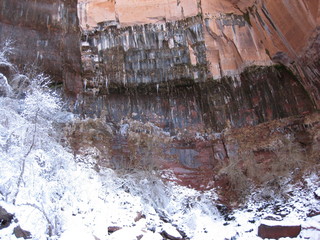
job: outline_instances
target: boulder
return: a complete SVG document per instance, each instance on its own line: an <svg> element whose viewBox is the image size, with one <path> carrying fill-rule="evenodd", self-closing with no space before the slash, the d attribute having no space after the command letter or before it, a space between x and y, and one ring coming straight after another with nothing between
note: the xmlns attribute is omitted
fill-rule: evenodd
<svg viewBox="0 0 320 240"><path fill-rule="evenodd" d="M25 97L25 96L27 92L30 88L30 83L31 85L30 79L26 76L22 74L18 74L14 76L10 82L10 84L13 89L13 91L16 97L21 98Z"/></svg>
<svg viewBox="0 0 320 240"><path fill-rule="evenodd" d="M11 223L14 217L14 215L9 213L3 208L0 205L0 230L9 226Z"/></svg>
<svg viewBox="0 0 320 240"><path fill-rule="evenodd" d="M111 234L121 229L122 229L122 227L116 226L109 226L108 229L108 233Z"/></svg>
<svg viewBox="0 0 320 240"><path fill-rule="evenodd" d="M281 221L263 221L258 228L258 236L262 238L277 239L284 237L288 237L292 238L296 237L300 234L301 230L301 225L295 224L290 225Z"/></svg>
<svg viewBox="0 0 320 240"><path fill-rule="evenodd" d="M31 239L32 237L30 232L22 229L20 226L16 226L18 227L15 227L13 232L17 239L18 238Z"/></svg>

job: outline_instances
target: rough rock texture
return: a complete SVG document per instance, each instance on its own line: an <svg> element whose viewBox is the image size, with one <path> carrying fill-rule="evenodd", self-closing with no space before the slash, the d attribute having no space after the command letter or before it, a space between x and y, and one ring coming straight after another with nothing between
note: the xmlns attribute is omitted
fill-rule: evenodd
<svg viewBox="0 0 320 240"><path fill-rule="evenodd" d="M118 122L125 117L130 117L134 115L133 119L145 122L150 121L163 129L172 133L179 129L192 128L198 125L216 132L220 132L227 127L240 127L254 125L272 120L299 114L305 114L310 113L314 110L313 103L308 94L291 72L281 65L271 67L252 67L245 70L238 78L226 77L217 82L213 80L199 83L173 81L169 84L165 82L161 84L150 84L131 89L129 88L110 93L102 96L86 96L85 106L78 111L87 116L100 116L103 110L107 119ZM106 89L102 86L105 91L113 89Z"/></svg>
<svg viewBox="0 0 320 240"><path fill-rule="evenodd" d="M80 2L82 34L82 54L84 93L76 110L84 116L99 117L114 125L114 135L105 141L111 159L106 163L115 168L130 168L135 167L169 169L173 172L179 183L201 189L219 186L226 192L236 191L241 194L247 191L249 182L262 183L272 180L273 174L284 176L294 169L308 168L308 163L302 166L301 162L306 161L311 163L319 161L319 115L315 113L320 106L319 65L319 10L320 1L252 0L171 0L163 2L158 0L114 1L91 0ZM95 10L102 5L103 13Z"/></svg>
<svg viewBox="0 0 320 240"><path fill-rule="evenodd" d="M91 26L96 26L99 22L116 20L115 9L115 1L113 0L109 1L103 0L78 0L78 15L80 23L80 26L84 29L89 29L93 27Z"/></svg>
<svg viewBox="0 0 320 240"><path fill-rule="evenodd" d="M14 228L14 232L13 232L16 237L17 238L32 239L32 236L30 232L22 229L20 226L18 226Z"/></svg>
<svg viewBox="0 0 320 240"><path fill-rule="evenodd" d="M64 82L66 92L71 93L76 93L83 88L80 77L81 67L79 45L79 30L77 14L77 0L63 0L43 0L39 1L35 0L3 0L0 4L0 41L2 42L8 39L12 40L16 49L16 53L12 57L14 61L22 68L26 65L38 64L44 71L52 76L58 82Z"/></svg>
<svg viewBox="0 0 320 240"><path fill-rule="evenodd" d="M83 49L86 49L86 45L90 45L87 51L83 51L84 75L87 87L95 87L102 91L107 88L126 87L137 86L141 84L145 84L187 80L188 79L206 79L207 66L203 32L202 31L202 22L200 16L196 16L175 22L159 24L150 24L117 29L117 25L113 26L101 26L102 31L92 32L82 38L85 40ZM193 54L191 57L189 49L193 50Z"/></svg>
<svg viewBox="0 0 320 240"><path fill-rule="evenodd" d="M233 1L229 0L204 0L200 1L194 0L167 1L167 2L140 0L138 1L108 1L110 14L94 30L85 34L83 61L88 73L89 68L98 70L98 74L89 77L89 81L101 81L101 85L105 86L116 78L124 84L133 82L137 84L141 83L158 82L190 79L194 81L202 81L212 77L216 79L226 76L235 76L242 72L245 67L253 65L271 65L272 61L286 65L301 78L303 85L308 91L316 106L319 107L319 67L317 63L319 58L318 30L319 22L319 1L298 1L290 2L283 0L279 1L265 0L256 1L250 0ZM90 30L97 24L89 20L95 6L103 2L91 0L86 6L85 14L88 20L83 20L81 24Z"/></svg>
<svg viewBox="0 0 320 240"><path fill-rule="evenodd" d="M0 230L9 226L11 223L14 217L14 215L7 212L4 208L0 206Z"/></svg>
<svg viewBox="0 0 320 240"><path fill-rule="evenodd" d="M281 226L281 223L279 223L279 225L274 226L270 226L263 224L260 225L258 229L258 236L262 238L274 239L285 238L287 237L292 238L296 237L300 234L301 228L301 226Z"/></svg>
<svg viewBox="0 0 320 240"><path fill-rule="evenodd" d="M144 0L127 1L123 0L79 0L77 9L76 0L3 0L0 4L0 41L11 36L18 50L14 60L21 65L32 62L37 62L58 81L63 81L66 92L79 95L73 110L85 117L89 116L94 118L85 122L76 123L69 131L69 140L76 154L96 154L97 165L119 168L134 166L168 168L174 172L181 183L203 189L217 185L223 186L227 189L246 189L246 181L241 187L235 185L238 179L247 177L259 183L271 178L266 172L293 169L301 169L301 161L305 155L312 161L319 161L319 116L316 112L320 105L319 24L319 1L255 0ZM281 163L286 162L280 159L288 159L288 164L283 168ZM81 52L79 44L80 32L82 41ZM7 78L11 74L8 68L5 74ZM82 30L78 25L77 11Z"/></svg>

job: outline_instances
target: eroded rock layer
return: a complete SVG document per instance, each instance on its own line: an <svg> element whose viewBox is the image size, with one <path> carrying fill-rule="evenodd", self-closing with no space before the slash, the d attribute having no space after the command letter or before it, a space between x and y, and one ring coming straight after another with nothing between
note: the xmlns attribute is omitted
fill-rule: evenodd
<svg viewBox="0 0 320 240"><path fill-rule="evenodd" d="M161 2L140 0L135 2L90 0L92 1L80 1L79 6L80 19L85 33L83 40L83 59L86 81L97 82L93 85L107 86L111 83L133 84L163 82L179 79L183 80L204 81L210 78L217 79L227 76L237 76L247 67L253 65L270 65L274 63L281 63L290 68L300 79L312 98L315 105L319 108L319 69L317 65L319 58L318 40L319 10L319 1L297 1L293 2L264 0L257 1L249 0L232 1L186 0ZM104 11L104 15L94 15L95 9L103 5L109 11Z"/></svg>

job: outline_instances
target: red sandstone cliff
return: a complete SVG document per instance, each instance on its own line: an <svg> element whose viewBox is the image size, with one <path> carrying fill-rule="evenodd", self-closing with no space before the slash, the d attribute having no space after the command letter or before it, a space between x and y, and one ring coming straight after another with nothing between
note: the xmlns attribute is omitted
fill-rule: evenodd
<svg viewBox="0 0 320 240"><path fill-rule="evenodd" d="M114 22L121 29L135 25L151 24L162 26L167 23L174 23L196 16L201 16L193 23L188 23L189 33L201 36L194 38L188 36L186 46L186 54L189 58L188 63L194 66L202 65L201 70L191 66L191 73L187 73L180 69L178 74L173 73L173 78L181 77L194 79L212 77L218 79L224 76L234 76L240 73L246 67L252 65L269 65L276 61L291 67L294 72L299 75L304 86L312 97L318 108L320 104L319 89L319 25L320 17L319 8L320 2L316 0L305 1L263 0L185 0L154 1L146 0L126 1L100 0L58 1L37 1L29 0L15 1L3 0L0 6L1 41L6 38L13 38L20 52L15 57L17 62L21 63L25 60L40 62L46 71L59 81L63 78L68 92L79 92L82 88L80 77L81 67L78 42L80 32L78 27L77 8L81 26L83 30L93 29L100 22ZM170 35L165 29L163 39L171 50L179 45L179 33L175 32ZM123 78L127 78L126 70L113 68L112 73ZM103 50L108 51L112 46L100 46ZM122 38L128 36L127 32L122 29ZM105 75L111 70L105 70L101 75ZM87 65L85 56L82 64Z"/></svg>
<svg viewBox="0 0 320 240"><path fill-rule="evenodd" d="M125 127L129 128L126 136L105 137L105 145L110 147L111 162L117 167L154 164L163 168L171 168L181 182L187 185L207 187L213 182L224 189L237 189L238 177L262 183L296 168L289 161L305 161L304 166L312 166L312 161L319 161L319 114L315 113L320 106L320 66L319 62L320 38L319 32L320 0L303 1L269 0L137 0L133 1L79 0L78 13L82 30L82 54L84 89L84 103L80 111L86 116L96 116L119 123L118 128ZM73 143L75 150L88 142L84 139ZM92 140L90 144L105 152L101 144ZM154 129L164 131L167 135L163 136L154 133ZM279 172L282 164L287 165L284 172ZM235 172L240 174L232 181Z"/></svg>
<svg viewBox="0 0 320 240"><path fill-rule="evenodd" d="M185 0L156 1L142 0L132 1L80 0L78 5L81 27L86 30L96 27L98 22L119 22L117 28L124 28L130 26L148 24L159 25L183 20L197 15L202 19L198 23L202 25L200 30L202 37L196 41L204 43L205 53L199 52L194 45L196 43L188 40L188 53L191 65L202 64L199 55L205 54L205 60L208 72L207 77L211 76L216 79L226 76L234 76L242 72L245 67L253 65L270 65L274 63L281 63L291 67L294 72L300 76L304 86L312 97L318 108L320 104L319 84L318 43L320 13L319 9L320 1L316 0L307 1L263 0ZM179 44L179 34L170 34L164 39L174 48L175 44ZM107 50L118 44L111 46L102 46L102 50ZM129 35L124 30L120 35ZM129 46L130 49L138 46ZM127 71L121 69L117 72ZM193 75L199 75L195 71Z"/></svg>
<svg viewBox="0 0 320 240"><path fill-rule="evenodd" d="M259 175L298 155L297 161L319 161L319 114L309 114L320 108L320 69L319 0L245 0L138 0L132 1L120 0L58 0L2 0L0 7L0 41L9 38L14 39L17 52L12 58L21 65L36 62L57 81L63 81L66 92L80 95L76 110L84 116L99 117L88 124L71 132L69 139L76 153L87 147L95 147L99 154L97 164L110 166L112 162L116 167L127 166L133 163L148 165L155 160L163 168L172 168L186 184L207 187L208 183L224 185L226 180L220 170L225 166L233 166L232 170L259 182ZM123 136L116 129L130 128ZM113 128L107 126L105 119ZM78 23L77 10L81 28ZM82 45L80 54L80 37Z"/></svg>

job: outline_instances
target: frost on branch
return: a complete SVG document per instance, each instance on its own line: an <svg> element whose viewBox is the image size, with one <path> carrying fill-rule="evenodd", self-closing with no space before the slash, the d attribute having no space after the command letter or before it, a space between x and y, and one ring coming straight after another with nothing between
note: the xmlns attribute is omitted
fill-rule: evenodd
<svg viewBox="0 0 320 240"><path fill-rule="evenodd" d="M15 207L14 211L17 218L24 224L26 229L35 229L36 235L43 236L49 236L58 234L59 230L56 226L58 219L56 210L57 206L56 203L63 194L58 187L61 181L65 181L61 177L61 171L69 170L69 164L72 164L72 155L65 150L59 143L59 135L55 124L58 118L64 114L60 98L50 88L50 79L43 74L35 72L34 69L26 69L23 74L16 72L12 75L7 73L3 66L8 66L12 69L15 67L9 62L8 57L13 50L7 41L0 49L0 167L0 200L4 204L10 204ZM8 78L3 74L7 74Z"/></svg>

